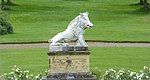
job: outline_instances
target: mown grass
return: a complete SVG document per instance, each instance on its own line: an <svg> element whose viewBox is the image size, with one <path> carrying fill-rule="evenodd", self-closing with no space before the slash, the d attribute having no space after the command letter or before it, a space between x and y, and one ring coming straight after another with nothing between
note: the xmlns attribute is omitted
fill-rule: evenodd
<svg viewBox="0 0 150 80"><path fill-rule="evenodd" d="M144 12L141 10L142 6L132 5L130 4L137 3L139 2L136 0L114 0L116 1L110 0L17 0L13 2L17 5L15 6L10 6L11 10L9 11L4 11L9 14L8 15L9 18L14 27L14 34L0 36L0 43L9 42L31 42L42 41L46 41L50 38L51 38L56 34L64 30L72 19L77 16L80 12L88 11L90 14L89 16L94 25L94 27L93 28L86 31L85 38L87 40L92 40L123 41L150 41L150 27L149 29L150 23L150 16L149 12Z"/></svg>
<svg viewBox="0 0 150 80"><path fill-rule="evenodd" d="M91 55L91 63L90 63L92 68L97 67L100 69L104 70L106 69L113 68L119 70L117 69L123 68L127 69L128 71L128 69L134 71L138 71L144 68L142 67L145 66L150 66L149 48L92 48L91 51L92 52Z"/></svg>
<svg viewBox="0 0 150 80"><path fill-rule="evenodd" d="M1 50L0 52L0 56L1 62L0 60L1 64L0 62L1 69L0 70L1 74L5 72L10 72L14 65L15 65L22 68L23 70L27 70L26 69L31 71L31 73L36 74L44 72L48 67L48 55L47 57L46 52L47 54L46 49L17 49L15 50Z"/></svg>
<svg viewBox="0 0 150 80"><path fill-rule="evenodd" d="M96 66L97 67L103 71L107 69L112 68L117 70L123 68L138 72L143 69L143 66L150 66L150 53L149 55L150 49L148 48L90 48L91 52L90 57L90 66L93 70ZM47 68L48 70L48 58L47 54L46 54L48 50L46 49L18 49L14 50L1 50L0 53L0 70L1 74L5 72L10 72L12 67L15 65L19 66L20 67L24 70L28 69L29 71L30 69L30 73L37 74L41 72L44 72Z"/></svg>

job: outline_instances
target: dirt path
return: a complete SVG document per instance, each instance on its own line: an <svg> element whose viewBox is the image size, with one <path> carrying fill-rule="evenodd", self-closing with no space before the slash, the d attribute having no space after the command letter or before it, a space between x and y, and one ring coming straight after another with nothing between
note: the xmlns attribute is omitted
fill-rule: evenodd
<svg viewBox="0 0 150 80"><path fill-rule="evenodd" d="M111 43L97 42L88 42L89 47L149 47L150 49L150 43ZM38 43L34 44L0 44L0 50L5 50L14 49L18 49L33 48L48 48L49 44L50 43ZM74 44L73 42L72 45Z"/></svg>

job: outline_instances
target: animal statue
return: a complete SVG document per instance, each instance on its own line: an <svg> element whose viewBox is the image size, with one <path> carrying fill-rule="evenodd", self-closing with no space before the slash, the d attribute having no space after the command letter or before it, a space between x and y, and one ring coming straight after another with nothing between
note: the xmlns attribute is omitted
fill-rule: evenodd
<svg viewBox="0 0 150 80"><path fill-rule="evenodd" d="M80 13L80 15L76 17L76 18L72 20L65 31L61 32L56 35L51 39L48 40L48 42L52 44L49 45L57 45L55 44L59 45L57 44L61 45L65 45L65 43L70 42L76 42L76 46L88 46L84 39L84 37L85 29L90 28L92 28L93 25L92 22L90 22L88 15L90 13L86 12L84 13Z"/></svg>

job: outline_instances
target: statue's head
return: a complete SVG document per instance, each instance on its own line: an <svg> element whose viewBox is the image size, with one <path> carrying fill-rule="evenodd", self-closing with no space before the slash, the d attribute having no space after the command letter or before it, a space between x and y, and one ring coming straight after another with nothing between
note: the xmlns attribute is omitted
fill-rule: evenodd
<svg viewBox="0 0 150 80"><path fill-rule="evenodd" d="M93 25L91 21L89 19L88 14L90 13L86 12L84 13L80 13L80 19L82 26L84 29L89 28L91 28Z"/></svg>

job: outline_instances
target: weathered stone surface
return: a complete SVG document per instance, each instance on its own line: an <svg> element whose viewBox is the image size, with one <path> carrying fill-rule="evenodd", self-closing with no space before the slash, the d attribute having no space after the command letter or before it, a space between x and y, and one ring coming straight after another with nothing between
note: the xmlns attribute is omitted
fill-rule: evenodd
<svg viewBox="0 0 150 80"><path fill-rule="evenodd" d="M47 41L51 44L49 45L57 45L61 44L59 45L64 45L64 42L76 42L76 45L81 46L88 46L84 39L84 37L85 29L92 28L93 25L89 19L88 14L90 13L86 12L84 13L80 13L80 15L73 19L70 23L65 30L65 31L59 33L52 38Z"/></svg>
<svg viewBox="0 0 150 80"><path fill-rule="evenodd" d="M49 73L74 73L85 72L89 72L89 55L82 54L80 55L53 55L49 56L50 62L50 68Z"/></svg>
<svg viewBox="0 0 150 80"><path fill-rule="evenodd" d="M55 46L50 46L50 48L48 54L49 55L58 54L63 53L67 54L66 53L68 54L69 52L70 54L74 53L79 54L77 53L82 54L82 53L85 54L85 53L89 54L90 52L88 48L89 47L75 46L61 46L53 45Z"/></svg>
<svg viewBox="0 0 150 80"><path fill-rule="evenodd" d="M47 54L50 56L51 55L59 55L57 54L62 55L75 55L79 54L77 55L84 54L90 54L90 52L88 48L88 47L74 46L50 46L53 48L51 49L50 50ZM57 48L59 49L54 49Z"/></svg>
<svg viewBox="0 0 150 80"><path fill-rule="evenodd" d="M72 46L61 46L53 45L55 46L50 46L52 47L48 53L47 53L49 56L49 68L48 75L44 78L42 79L45 80L96 80L96 76L91 74L89 69L90 64L89 63L89 56L90 52L88 48L88 47Z"/></svg>
<svg viewBox="0 0 150 80"><path fill-rule="evenodd" d="M97 80L95 75L93 75L90 73L59 73L57 74L50 74L47 76L42 79L44 80Z"/></svg>

